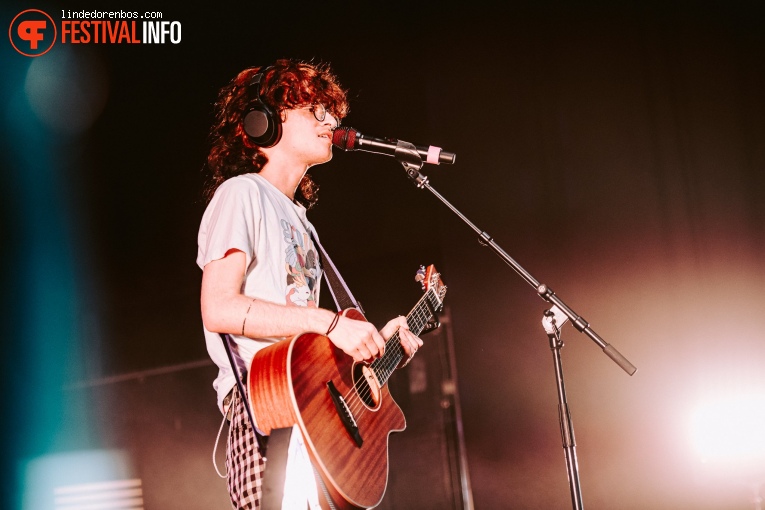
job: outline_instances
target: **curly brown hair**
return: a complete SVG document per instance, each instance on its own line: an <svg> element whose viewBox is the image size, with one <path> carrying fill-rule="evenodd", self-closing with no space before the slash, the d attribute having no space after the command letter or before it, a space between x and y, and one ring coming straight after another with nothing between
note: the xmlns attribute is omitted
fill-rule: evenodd
<svg viewBox="0 0 765 510"><path fill-rule="evenodd" d="M267 162L267 157L251 140L245 132L241 122L256 94L249 90L252 79L261 69L267 69L261 81L260 99L280 115L284 110L320 102L338 121L346 116L349 108L346 92L331 71L328 64L315 64L289 59L279 59L271 67L256 67L245 69L220 90L215 107L215 121L210 133L211 147L207 160L207 166L210 176L204 191L205 198L209 202L220 184L229 178L247 173L258 173ZM294 199L309 209L316 203L318 187L307 173L301 181Z"/></svg>

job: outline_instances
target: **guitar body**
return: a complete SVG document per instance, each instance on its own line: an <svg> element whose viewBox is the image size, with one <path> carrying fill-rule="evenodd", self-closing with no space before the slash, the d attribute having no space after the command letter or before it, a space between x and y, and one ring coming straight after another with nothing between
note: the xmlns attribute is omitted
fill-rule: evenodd
<svg viewBox="0 0 765 510"><path fill-rule="evenodd" d="M354 360L332 344L328 337L314 333L305 333L265 348L256 353L251 366L248 383L251 404L260 429L268 435L274 429L299 425L314 465L338 508L372 508L380 503L385 492L388 478L388 437L390 433L404 430L406 423L403 413L390 394L386 383L382 387L378 404L373 410L369 407L359 410L361 402L347 396L355 394L353 376ZM360 446L345 427L328 388L329 381L351 405L359 434L363 442ZM346 317L365 321L364 315L354 309L344 311Z"/></svg>

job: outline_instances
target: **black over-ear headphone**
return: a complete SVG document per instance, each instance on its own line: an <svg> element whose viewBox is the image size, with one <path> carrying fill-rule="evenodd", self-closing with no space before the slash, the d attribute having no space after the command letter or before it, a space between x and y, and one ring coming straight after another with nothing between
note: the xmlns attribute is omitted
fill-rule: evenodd
<svg viewBox="0 0 765 510"><path fill-rule="evenodd" d="M281 116L262 100L260 96L260 90L266 74L273 67L268 67L259 71L253 76L249 86L249 91L250 95L254 96L250 104L242 122L244 130L254 144L265 148L275 146L279 141L282 134Z"/></svg>

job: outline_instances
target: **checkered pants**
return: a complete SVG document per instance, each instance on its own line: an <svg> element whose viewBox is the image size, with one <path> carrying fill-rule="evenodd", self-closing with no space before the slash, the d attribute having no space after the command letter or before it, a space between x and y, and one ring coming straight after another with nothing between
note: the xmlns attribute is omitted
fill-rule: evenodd
<svg viewBox="0 0 765 510"><path fill-rule="evenodd" d="M261 490L265 461L260 452L257 442L246 408L244 399L240 398L238 388L234 387L232 400L233 412L231 420L227 450L227 456L228 486L233 508L237 510L244 510L259 509L261 505Z"/></svg>

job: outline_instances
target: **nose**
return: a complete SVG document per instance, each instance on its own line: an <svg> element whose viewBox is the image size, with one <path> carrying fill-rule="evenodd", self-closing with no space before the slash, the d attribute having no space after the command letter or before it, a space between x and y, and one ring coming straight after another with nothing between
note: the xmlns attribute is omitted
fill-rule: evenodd
<svg viewBox="0 0 765 510"><path fill-rule="evenodd" d="M323 122L325 124L329 125L330 127L333 131L339 126L339 122L335 117L334 115L327 111L326 116Z"/></svg>

